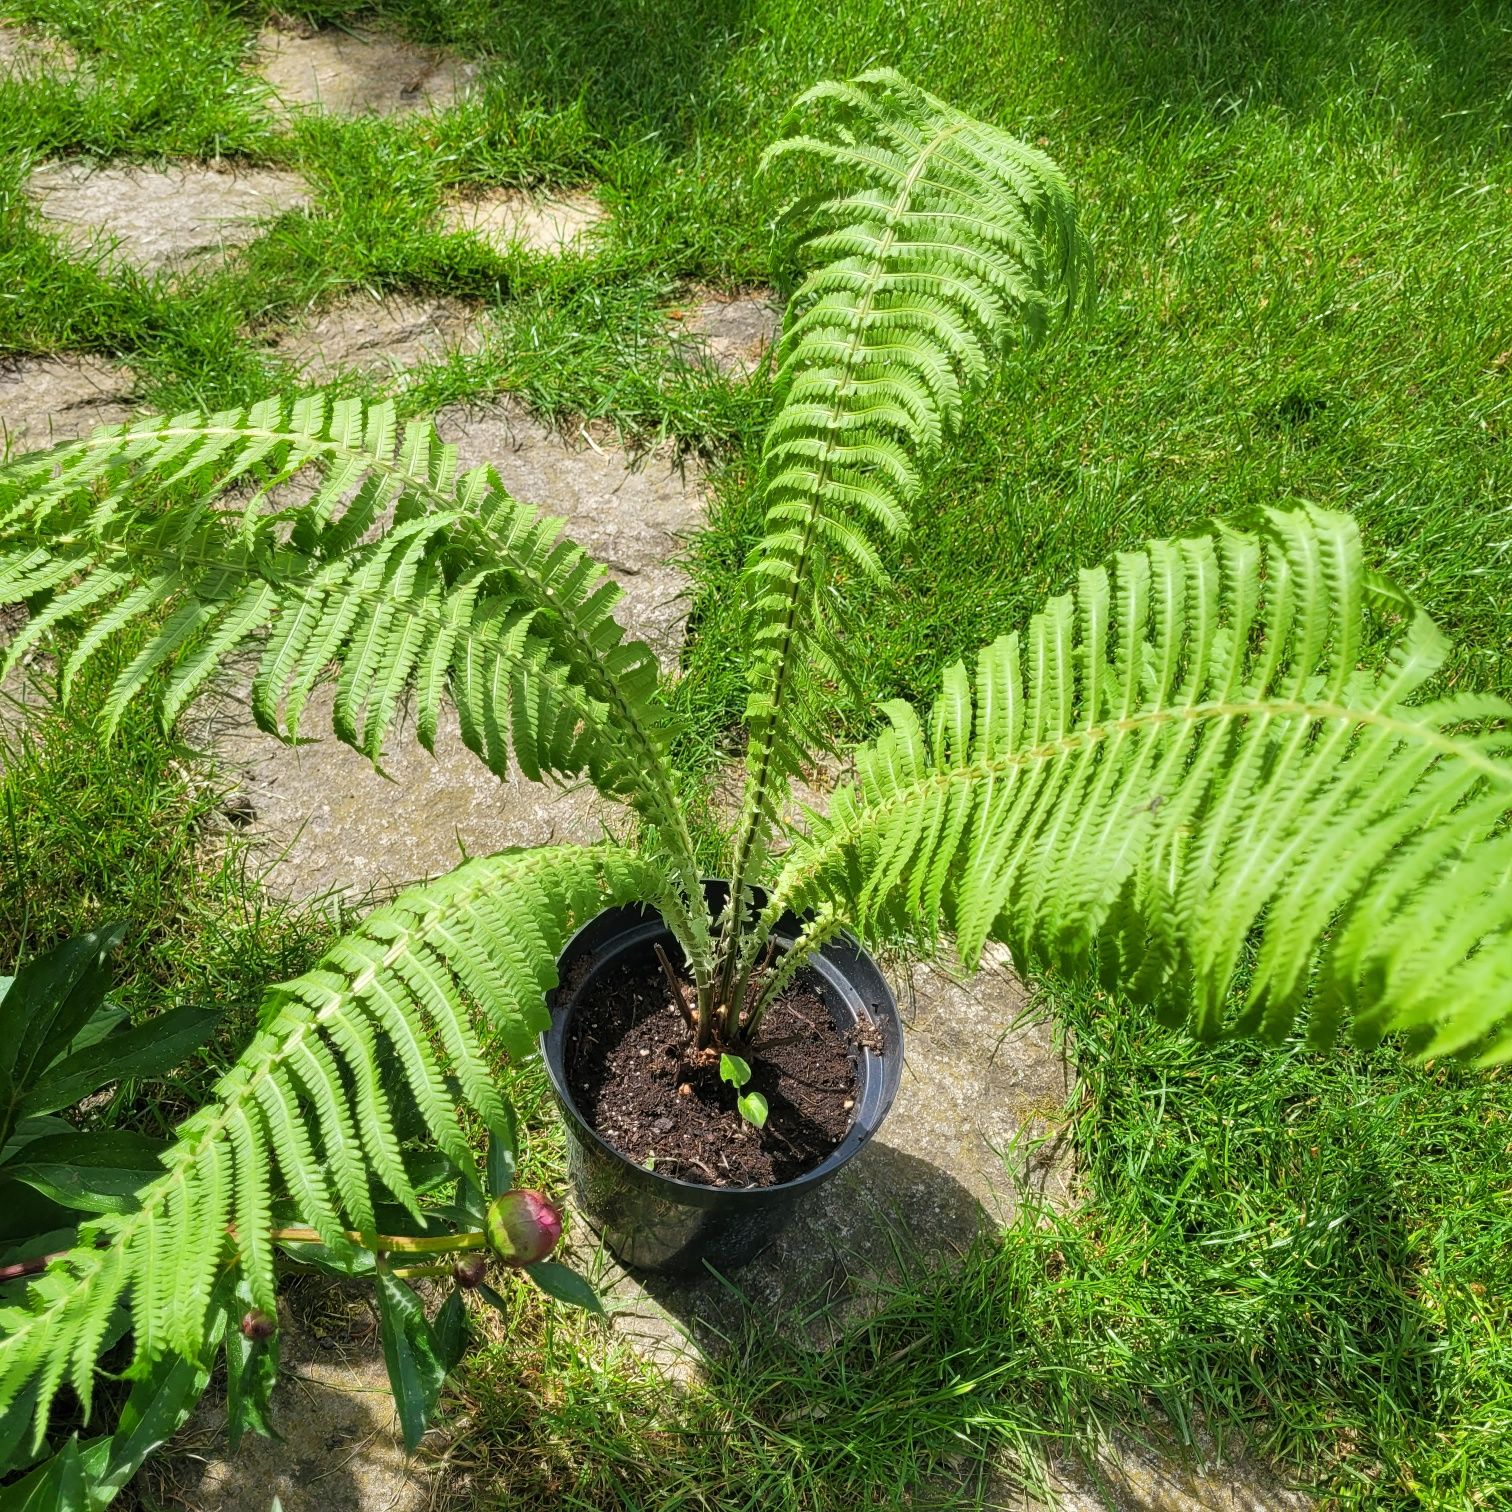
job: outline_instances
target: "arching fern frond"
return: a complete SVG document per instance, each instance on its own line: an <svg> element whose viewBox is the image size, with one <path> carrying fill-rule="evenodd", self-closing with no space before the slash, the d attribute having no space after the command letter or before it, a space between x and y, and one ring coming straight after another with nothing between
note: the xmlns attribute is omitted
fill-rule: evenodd
<svg viewBox="0 0 1512 1512"><path fill-rule="evenodd" d="M274 1311L271 1207L278 1174L304 1219L336 1245L343 1230L374 1232L375 1183L419 1218L419 1204L396 1133L396 1108L379 1068L391 1065L416 1107L430 1139L466 1172L473 1162L457 1116L457 1095L493 1128L507 1119L485 1049L525 1056L549 1021L544 995L556 982L556 958L572 929L604 907L634 900L666 903L673 885L664 871L630 852L602 845L506 853L466 863L447 877L404 893L331 948L311 972L268 992L260 1031L217 1087L213 1100L180 1126L163 1175L139 1191L136 1210L93 1219L81 1227L77 1247L34 1282L25 1306L0 1309L0 1412L32 1381L40 1383L37 1435L44 1431L49 1402L65 1376L88 1404L99 1343L119 1303L130 1305L138 1366L173 1351L193 1358L201 1349L214 1281L236 1251L257 1306Z"/></svg>
<svg viewBox="0 0 1512 1512"><path fill-rule="evenodd" d="M392 404L329 400L318 393L222 413L142 420L0 467L0 606L27 600L32 616L0 658L0 676L48 631L66 622L79 632L61 676L65 697L78 671L130 625L147 627L144 644L116 680L100 713L108 731L129 701L151 688L170 723L233 652L258 648L251 707L261 728L293 738L315 684L337 667L334 734L376 761L399 712L412 698L420 742L432 749L442 700L455 701L465 744L502 778L512 758L531 780L589 778L604 794L627 801L656 832L684 884L670 918L700 975L707 977L710 951L692 846L667 757L672 730L652 650L626 638L612 613L621 592L598 563L561 535L563 523L511 498L491 467L457 476L456 449L441 443L429 421L399 429Z"/></svg>
<svg viewBox="0 0 1512 1512"><path fill-rule="evenodd" d="M892 728L858 755L858 779L790 856L770 909L832 905L870 931L919 924L953 931L968 963L989 936L1007 943L1021 967L1081 968L1094 960L1107 987L1208 1039L1226 1032L1282 1037L1306 1008L1313 1044L1331 1043L1347 1017L1360 1044L1406 1030L1422 1054L1466 1053L1492 1063L1512 1056L1512 705L1482 695L1423 696L1447 649L1431 619L1365 571L1355 525L1343 515L1273 513L1266 533L1154 543L1106 571L1083 572L1076 594L1051 601L1023 639L1009 636L984 650L973 678L957 663L926 721L903 703L888 707ZM1224 1019L1236 983L1243 1005Z"/></svg>
<svg viewBox="0 0 1512 1512"><path fill-rule="evenodd" d="M160 687L162 715L170 722L232 652L251 643L261 648L251 701L259 725L275 734L296 735L306 698L333 662L338 664L334 733L376 761L405 698L414 695L418 738L431 746L443 695L455 697L467 745L499 775L506 772L511 751L527 776L590 777L606 794L627 799L661 829L679 827L666 766L667 712L656 695L657 666L649 647L627 640L611 614L620 593L603 568L561 535L561 523L510 497L491 468L456 476L456 453L423 421L399 431L392 405L328 400L320 393L208 416L188 414L115 427L0 469L0 605L30 600L33 616L6 651L7 667L61 621L83 630L63 672L64 690L110 639L134 623L154 626L141 650L119 676L101 711L107 730L145 687Z"/></svg>
<svg viewBox="0 0 1512 1512"><path fill-rule="evenodd" d="M749 614L748 777L733 872L743 883L781 806L786 780L827 734L818 690L842 674L825 605L837 573L878 576L877 543L903 530L925 461L959 425L964 396L987 379L1004 349L1043 330L1054 310L1075 300L1084 280L1086 252L1067 185L1051 159L1000 130L964 115L889 70L877 70L847 83L823 83L799 98L794 114L810 128L769 148L763 164L792 160L821 168L827 192L799 198L786 214L810 271L789 305L776 380L781 403L764 447L765 530L747 568L745 591Z"/></svg>

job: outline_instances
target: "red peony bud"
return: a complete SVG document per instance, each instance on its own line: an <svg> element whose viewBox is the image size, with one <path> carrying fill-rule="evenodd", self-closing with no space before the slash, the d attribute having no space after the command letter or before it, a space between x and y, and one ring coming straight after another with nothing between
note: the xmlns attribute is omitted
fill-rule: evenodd
<svg viewBox="0 0 1512 1512"><path fill-rule="evenodd" d="M550 1255L561 1236L562 1222L560 1213L539 1191L518 1189L504 1193L492 1203L487 1216L486 1233L489 1246L509 1266L523 1266L537 1263Z"/></svg>
<svg viewBox="0 0 1512 1512"><path fill-rule="evenodd" d="M476 1254L461 1257L455 1262L452 1273L455 1283L462 1289L474 1289L482 1284L486 1276L487 1263L484 1256Z"/></svg>
<svg viewBox="0 0 1512 1512"><path fill-rule="evenodd" d="M259 1309L253 1309L246 1312L240 1323L240 1330L244 1337L255 1342L265 1341L272 1337L276 1329L275 1320Z"/></svg>

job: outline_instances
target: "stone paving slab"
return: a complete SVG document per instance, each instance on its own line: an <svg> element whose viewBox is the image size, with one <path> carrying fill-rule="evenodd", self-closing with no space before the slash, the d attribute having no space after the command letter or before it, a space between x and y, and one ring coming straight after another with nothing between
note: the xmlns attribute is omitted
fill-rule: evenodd
<svg viewBox="0 0 1512 1512"><path fill-rule="evenodd" d="M296 173L265 168L233 170L186 164L153 169L128 166L98 166L78 161L47 163L33 173L25 189L46 223L72 247L86 253L99 248L149 274L205 269L262 234L262 222L310 203L308 188Z"/></svg>
<svg viewBox="0 0 1512 1512"><path fill-rule="evenodd" d="M130 415L134 380L130 372L107 359L92 355L68 355L12 359L0 357L0 449L15 454L86 436L98 425L123 423Z"/></svg>
<svg viewBox="0 0 1512 1512"><path fill-rule="evenodd" d="M0 19L0 79L8 75L29 76L48 70L56 72L71 72L77 68L78 60L71 48L61 39L39 30Z"/></svg>
<svg viewBox="0 0 1512 1512"><path fill-rule="evenodd" d="M343 368L383 374L423 363L440 361L454 351L475 352L482 348L490 317L460 301L400 295L380 299L363 292L308 316L273 342L273 352L298 366L306 382L326 382Z"/></svg>
<svg viewBox="0 0 1512 1512"><path fill-rule="evenodd" d="M309 700L300 728L310 743L291 747L256 728L246 701L247 674L185 725L191 743L213 755L222 777L233 779L237 790L228 813L256 848L270 892L295 901L338 895L350 903L390 895L410 883L449 872L467 856L487 855L510 846L592 842L628 828L624 813L587 788L564 789L530 781L516 773L499 781L463 743L454 711L444 711L433 757L420 746L409 724L390 733L380 769L331 735L332 687L320 688Z"/></svg>
<svg viewBox="0 0 1512 1512"><path fill-rule="evenodd" d="M273 89L272 108L283 117L310 110L338 116L381 115L448 109L462 98L475 76L476 67L433 47L423 46L391 33L362 27L317 29L293 22L285 26L268 26L259 36L252 66Z"/></svg>
<svg viewBox="0 0 1512 1512"><path fill-rule="evenodd" d="M458 447L460 468L493 464L511 495L565 520L567 533L602 562L626 592L616 614L622 624L653 647L666 668L674 664L684 636L689 579L675 559L706 518L701 474L693 465L679 466L669 451L656 451L633 460L615 443L582 432L564 437L514 403L503 402L481 407L456 405L436 416L440 435Z"/></svg>
<svg viewBox="0 0 1512 1512"><path fill-rule="evenodd" d="M473 235L501 253L520 248L552 256L583 248L589 232L608 218L604 208L590 192L579 190L532 193L510 189L450 203L443 209L442 222L445 231Z"/></svg>
<svg viewBox="0 0 1512 1512"><path fill-rule="evenodd" d="M674 341L682 357L692 366L711 366L719 371L739 377L751 377L766 364L780 332L781 306L772 290L756 290L738 294L705 293L689 303L668 312Z"/></svg>

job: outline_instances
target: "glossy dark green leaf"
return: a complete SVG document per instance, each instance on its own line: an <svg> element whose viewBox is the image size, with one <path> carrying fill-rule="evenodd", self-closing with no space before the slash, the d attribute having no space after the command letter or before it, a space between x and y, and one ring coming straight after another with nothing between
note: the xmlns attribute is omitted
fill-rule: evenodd
<svg viewBox="0 0 1512 1512"><path fill-rule="evenodd" d="M343 1243L337 1247L329 1247L319 1242L286 1241L279 1241L279 1248L293 1261L328 1274L347 1276L371 1275L375 1267L375 1258L371 1251L352 1244Z"/></svg>
<svg viewBox="0 0 1512 1512"><path fill-rule="evenodd" d="M37 1457L31 1452L30 1433L37 1397L37 1382L33 1378L0 1413L0 1476L23 1468Z"/></svg>
<svg viewBox="0 0 1512 1512"><path fill-rule="evenodd" d="M483 1283L476 1289L480 1298L493 1307L508 1321L512 1316L512 1309L502 1296L490 1285Z"/></svg>
<svg viewBox="0 0 1512 1512"><path fill-rule="evenodd" d="M501 1095L502 1118L490 1127L486 1166L487 1195L494 1198L513 1187L518 1155L518 1120L512 1103L507 1096Z"/></svg>
<svg viewBox="0 0 1512 1512"><path fill-rule="evenodd" d="M501 1138L497 1133L490 1135L487 1152L486 1171L487 1190L490 1197L496 1197L513 1188L517 1154L514 1141Z"/></svg>
<svg viewBox="0 0 1512 1512"><path fill-rule="evenodd" d="M385 1359L406 1448L412 1452L419 1446L439 1396L446 1372L439 1353L437 1339L415 1291L386 1267L379 1267L377 1274L380 1327Z"/></svg>
<svg viewBox="0 0 1512 1512"><path fill-rule="evenodd" d="M560 1263L548 1260L523 1267L525 1274L543 1291L558 1300L603 1316L604 1308L596 1290L585 1278Z"/></svg>
<svg viewBox="0 0 1512 1512"><path fill-rule="evenodd" d="M124 1130L54 1134L30 1142L5 1166L5 1175L30 1186L69 1208L93 1213L133 1211L137 1205L134 1195L140 1187L164 1172L158 1155L168 1147L167 1142Z"/></svg>
<svg viewBox="0 0 1512 1512"><path fill-rule="evenodd" d="M153 1076L169 1071L210 1037L220 1017L214 1009L184 1007L159 1016L131 1030L111 1036L56 1063L22 1096L19 1108L23 1117L70 1107L101 1086L122 1079Z"/></svg>
<svg viewBox="0 0 1512 1512"><path fill-rule="evenodd" d="M135 1474L148 1455L163 1445L185 1422L210 1381L212 1364L226 1320L222 1311L203 1354L197 1360L169 1355L153 1363L148 1375L135 1384L117 1419L115 1431L106 1439L93 1442L82 1454L91 1507L103 1507Z"/></svg>
<svg viewBox="0 0 1512 1512"><path fill-rule="evenodd" d="M85 1468L76 1435L69 1438L62 1450L22 1479L0 1490L0 1512L87 1512Z"/></svg>
<svg viewBox="0 0 1512 1512"><path fill-rule="evenodd" d="M65 1049L102 1002L111 979L106 954L121 938L125 926L115 925L75 937L21 966L0 1002L0 1067L12 1075L18 1092L24 1094L35 1079Z"/></svg>
<svg viewBox="0 0 1512 1512"><path fill-rule="evenodd" d="M433 1323L439 1357L444 1369L449 1372L455 1369L465 1353L468 1336L468 1325L466 1309L461 1290L454 1287Z"/></svg>

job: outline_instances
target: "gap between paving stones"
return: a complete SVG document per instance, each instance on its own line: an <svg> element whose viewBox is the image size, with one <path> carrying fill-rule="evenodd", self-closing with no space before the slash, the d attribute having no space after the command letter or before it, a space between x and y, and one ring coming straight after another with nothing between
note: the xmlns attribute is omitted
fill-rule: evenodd
<svg viewBox="0 0 1512 1512"><path fill-rule="evenodd" d="M312 198L302 178L293 172L263 168L233 170L186 164L151 169L71 161L44 164L31 175L25 190L46 225L74 250L90 254L104 252L111 261L123 261L148 274L199 272L224 260L230 252L259 238L263 223L279 214L308 206Z"/></svg>

